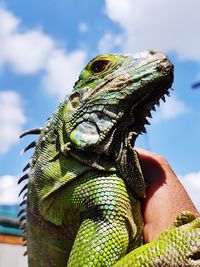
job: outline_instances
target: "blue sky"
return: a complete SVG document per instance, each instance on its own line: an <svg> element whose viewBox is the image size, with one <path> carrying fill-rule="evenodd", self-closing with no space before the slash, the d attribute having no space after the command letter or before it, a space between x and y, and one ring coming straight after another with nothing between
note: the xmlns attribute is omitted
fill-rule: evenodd
<svg viewBox="0 0 200 267"><path fill-rule="evenodd" d="M137 145L157 152L166 157L185 186L196 204L200 210L200 175L199 158L200 144L199 140L200 126L200 90L191 90L191 84L200 79L200 37L199 32L200 18L199 14L200 4L198 0L185 1L177 0L172 1L144 0L107 0L103 1L85 0L58 0L29 1L21 0L0 0L0 129L0 203L15 203L17 191L16 180L31 154L29 152L20 158L19 153L26 144L34 138L29 138L19 141L18 137L20 132L26 129L43 125L46 119L54 110L64 95L69 93L81 69L87 61L97 54L111 52L133 53L147 49L157 49L167 53L175 66L175 81L173 86L174 90L165 105L161 105L151 121L152 125L147 127L148 134L139 138Z"/></svg>

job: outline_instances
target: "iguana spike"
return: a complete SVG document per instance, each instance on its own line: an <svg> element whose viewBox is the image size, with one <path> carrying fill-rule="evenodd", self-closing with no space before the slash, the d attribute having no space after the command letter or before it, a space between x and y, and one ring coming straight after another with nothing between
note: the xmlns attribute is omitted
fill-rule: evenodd
<svg viewBox="0 0 200 267"><path fill-rule="evenodd" d="M18 219L24 212L25 214L25 209L21 209L17 215Z"/></svg>
<svg viewBox="0 0 200 267"><path fill-rule="evenodd" d="M23 192L25 190L28 188L28 184L26 184L21 190L18 196L19 197Z"/></svg>
<svg viewBox="0 0 200 267"><path fill-rule="evenodd" d="M26 230L27 228L27 221L26 220L22 222L20 222L20 229L22 230Z"/></svg>
<svg viewBox="0 0 200 267"><path fill-rule="evenodd" d="M20 225L20 229L23 231L26 231L26 222L21 226Z"/></svg>
<svg viewBox="0 0 200 267"><path fill-rule="evenodd" d="M36 141L31 142L27 147L26 147L22 150L22 154L23 153L32 148L36 146Z"/></svg>
<svg viewBox="0 0 200 267"><path fill-rule="evenodd" d="M27 135L32 134L40 134L42 130L42 128L32 128L34 129L30 129L28 130L23 132L20 136L20 138L21 138Z"/></svg>
<svg viewBox="0 0 200 267"><path fill-rule="evenodd" d="M144 133L146 134L147 132L145 126L143 125L140 131L141 134Z"/></svg>
<svg viewBox="0 0 200 267"><path fill-rule="evenodd" d="M51 118L52 117L48 117L46 120L46 122L50 120Z"/></svg>
<svg viewBox="0 0 200 267"><path fill-rule="evenodd" d="M29 176L27 173L21 177L18 182L18 184L19 184L25 180L26 180L30 177Z"/></svg>
<svg viewBox="0 0 200 267"><path fill-rule="evenodd" d="M26 205L27 204L27 200L23 200L19 205L20 206Z"/></svg>
<svg viewBox="0 0 200 267"><path fill-rule="evenodd" d="M27 200L25 199L27 196L27 192L26 192L23 197L23 199Z"/></svg>
<svg viewBox="0 0 200 267"><path fill-rule="evenodd" d="M159 108L160 105L160 101L157 99L155 102L155 103Z"/></svg>
<svg viewBox="0 0 200 267"><path fill-rule="evenodd" d="M22 199L23 199L27 200L27 196L28 192L27 190L22 197ZM27 184L27 186L28 186L28 185Z"/></svg>
<svg viewBox="0 0 200 267"><path fill-rule="evenodd" d="M21 230L26 229L27 223L26 225L26 221L25 221L21 223L20 224L20 228Z"/></svg>
<svg viewBox="0 0 200 267"><path fill-rule="evenodd" d="M29 168L30 168L30 163L29 161L23 169L23 173L24 172Z"/></svg>
<svg viewBox="0 0 200 267"><path fill-rule="evenodd" d="M152 115L150 111L147 115L147 117L152 118Z"/></svg>
<svg viewBox="0 0 200 267"><path fill-rule="evenodd" d="M23 215L20 219L19 217L19 221L22 222L26 220L26 215Z"/></svg>
<svg viewBox="0 0 200 267"><path fill-rule="evenodd" d="M23 229L21 232L22 236L25 236L26 234L26 229Z"/></svg>
<svg viewBox="0 0 200 267"><path fill-rule="evenodd" d="M150 125L150 123L145 117L144 124Z"/></svg>
<svg viewBox="0 0 200 267"><path fill-rule="evenodd" d="M22 229L21 227L21 237L22 235L25 239L26 237L27 231L26 227Z"/></svg>
<svg viewBox="0 0 200 267"><path fill-rule="evenodd" d="M166 102L165 97L165 95L164 95L160 98L162 98L163 102Z"/></svg>
<svg viewBox="0 0 200 267"><path fill-rule="evenodd" d="M23 255L23 256L27 256L27 251L25 251Z"/></svg>

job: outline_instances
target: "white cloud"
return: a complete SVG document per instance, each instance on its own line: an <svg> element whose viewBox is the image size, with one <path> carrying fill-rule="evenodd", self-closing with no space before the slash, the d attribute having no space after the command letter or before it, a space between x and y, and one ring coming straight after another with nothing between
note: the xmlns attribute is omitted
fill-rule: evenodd
<svg viewBox="0 0 200 267"><path fill-rule="evenodd" d="M79 25L79 31L83 33L89 31L89 25L87 23L83 22L82 21Z"/></svg>
<svg viewBox="0 0 200 267"><path fill-rule="evenodd" d="M177 97L173 95L173 96L169 97L171 98L166 98L166 103L162 102L159 109L157 111L154 116L154 120L169 119L175 118L184 114L185 114L189 111L185 103L177 98Z"/></svg>
<svg viewBox="0 0 200 267"><path fill-rule="evenodd" d="M77 51L73 53L67 54L64 51L60 50L54 50L51 54L51 56L48 61L46 65L46 70L47 70L46 74L42 77L42 82L47 91L56 96L62 96L70 92L72 88L74 83L77 79L80 72L83 66L83 62L84 62L86 56L85 52L81 51Z"/></svg>
<svg viewBox="0 0 200 267"><path fill-rule="evenodd" d="M182 59L200 60L200 36L199 32L200 18L199 14L200 6L200 1L195 0L187 1L176 0L172 1L164 0L151 0L153 1L145 0L106 0L106 13L110 19L117 23L122 27L124 35L123 50L127 52L131 52L140 51L146 49L156 49L168 52L173 50Z"/></svg>
<svg viewBox="0 0 200 267"><path fill-rule="evenodd" d="M191 173L184 175L180 175L179 178L189 194L194 203L199 211L200 211L200 177L200 172L195 172L197 173Z"/></svg>
<svg viewBox="0 0 200 267"><path fill-rule="evenodd" d="M77 78L86 58L86 52L82 50L77 50L72 52L68 52L61 48L59 44L50 36L44 33L40 28L32 29L25 29L20 20L13 14L9 11L1 7L0 8L0 67L8 66L14 72L18 74L38 74L41 70L43 74L42 80L43 84L48 92L56 96L60 97L71 91L73 84Z"/></svg>
<svg viewBox="0 0 200 267"><path fill-rule="evenodd" d="M25 124L26 120L23 109L22 102L20 95L13 91L1 91L0 94L0 124L1 128L0 135L0 154L2 154L8 151L11 146L19 141L19 136L22 131L22 126Z"/></svg>
<svg viewBox="0 0 200 267"><path fill-rule="evenodd" d="M5 61L12 66L13 70L17 73L22 74L33 74L45 68L46 62L52 52L53 46L53 41L42 33L40 30L35 30L24 33L16 33L10 36L5 44L4 51Z"/></svg>
<svg viewBox="0 0 200 267"><path fill-rule="evenodd" d="M138 12L138 10L136 10L136 1L134 0L126 0L122 1L118 0L107 0L105 1L106 5L106 14L114 21L118 23L124 28L127 28L125 27L129 26L130 18L133 17L132 19L136 20L136 16L135 16ZM137 2L139 2L138 0Z"/></svg>
<svg viewBox="0 0 200 267"><path fill-rule="evenodd" d="M98 46L99 52L102 53L107 53L112 52L112 50L121 46L123 42L123 40L122 35L115 35L109 32L108 32L103 35L103 36L100 40Z"/></svg>
<svg viewBox="0 0 200 267"><path fill-rule="evenodd" d="M10 205L19 203L20 200L18 196L21 187L17 185L18 179L16 176L6 175L5 175L0 177L0 181L1 185L0 190L0 205Z"/></svg>
<svg viewBox="0 0 200 267"><path fill-rule="evenodd" d="M22 74L32 74L37 72L42 69L45 65L46 59L48 58L49 54L53 48L54 44L52 39L43 33L40 29L32 30L24 30L20 27L22 22L10 12L0 7L0 40L1 38L0 47L0 63L8 64L12 68L14 72Z"/></svg>

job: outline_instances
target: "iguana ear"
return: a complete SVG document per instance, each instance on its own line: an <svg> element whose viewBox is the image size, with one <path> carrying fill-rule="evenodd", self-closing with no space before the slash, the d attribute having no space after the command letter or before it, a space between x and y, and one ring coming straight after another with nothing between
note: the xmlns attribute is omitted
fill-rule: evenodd
<svg viewBox="0 0 200 267"><path fill-rule="evenodd" d="M83 122L77 125L75 129L71 132L70 136L70 140L77 146L82 149L89 147L98 143L100 137L96 125L91 122L85 121L83 121Z"/></svg>

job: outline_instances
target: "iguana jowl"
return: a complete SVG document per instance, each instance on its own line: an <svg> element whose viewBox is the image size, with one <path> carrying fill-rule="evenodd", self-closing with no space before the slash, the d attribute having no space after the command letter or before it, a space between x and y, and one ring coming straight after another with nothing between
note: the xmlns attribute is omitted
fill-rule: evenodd
<svg viewBox="0 0 200 267"><path fill-rule="evenodd" d="M146 117L150 116L150 112L159 101L168 91L173 81L173 66L164 54L154 51L146 51L135 55L117 55L113 54L98 56L88 63L81 73L71 95L64 100L42 129L35 129L25 132L22 136L34 133L40 133L39 139L28 146L25 150L35 146L35 150L30 163L25 167L25 171L30 168L29 173L24 175L21 180L28 178L28 191L25 195L25 201L21 204L26 206L20 215L26 234L29 267L100 266L200 266L199 260L200 238L200 221L189 213L182 213L174 226L164 232L157 241L142 246L142 238L143 222L140 209L140 199L145 196L145 183L141 170L137 154L133 148L136 137L145 130L144 126L147 122Z"/></svg>

